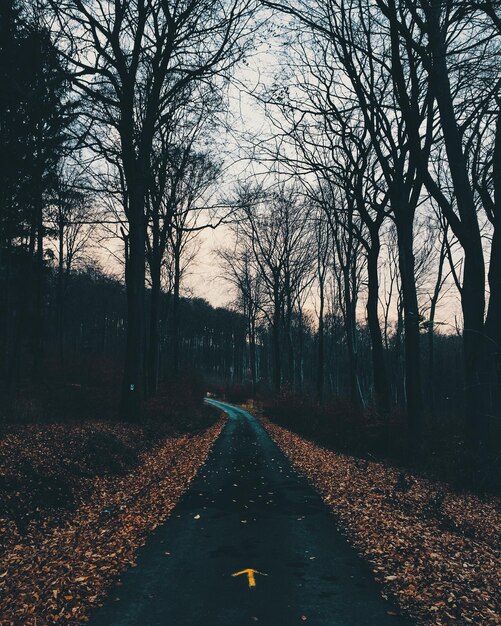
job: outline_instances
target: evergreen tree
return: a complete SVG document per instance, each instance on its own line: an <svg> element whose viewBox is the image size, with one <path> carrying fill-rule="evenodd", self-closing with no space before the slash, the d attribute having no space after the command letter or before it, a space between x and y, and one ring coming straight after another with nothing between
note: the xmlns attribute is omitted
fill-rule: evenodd
<svg viewBox="0 0 501 626"><path fill-rule="evenodd" d="M41 13L33 10L29 15L26 7L17 0L8 0L0 5L0 79L2 86L0 93L0 282L4 297L0 312L0 348L2 352L3 378L10 384L16 376L18 359L26 333L24 327L29 326L32 333L28 334L33 360L33 373L38 376L42 354L45 280L46 265L44 253L45 217L57 184L57 165L70 146L68 129L73 121L71 102L64 70Z"/></svg>

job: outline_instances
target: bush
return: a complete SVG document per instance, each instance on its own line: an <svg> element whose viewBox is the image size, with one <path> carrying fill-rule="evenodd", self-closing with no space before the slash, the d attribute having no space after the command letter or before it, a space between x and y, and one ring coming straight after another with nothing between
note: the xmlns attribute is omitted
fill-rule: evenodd
<svg viewBox="0 0 501 626"><path fill-rule="evenodd" d="M410 455L406 415L402 410L395 410L383 420L370 408L359 408L342 399L333 399L321 405L307 396L284 391L277 397L263 397L260 402L263 412L271 421L321 445L340 452L362 457L386 459L396 465L417 470L427 476L447 481L457 488L472 488L478 491L496 491L500 486L499 458L496 454L494 444L491 452L485 450L481 463L466 450L462 437L460 420L444 419L426 419L421 449ZM491 433L493 442L500 440L499 430Z"/></svg>
<svg viewBox="0 0 501 626"><path fill-rule="evenodd" d="M164 383L160 388L156 396L146 402L143 413L143 420L149 428L160 429L165 433L177 433L196 432L206 429L217 420L219 414L203 403L206 392L206 388L202 380L189 373L185 373L177 379Z"/></svg>
<svg viewBox="0 0 501 626"><path fill-rule="evenodd" d="M321 404L306 396L290 392L284 392L277 397L265 399L263 403L264 412L271 420L306 437L317 441L323 445L334 447L339 450L348 450L358 454L373 452L380 446L384 430L384 426L373 411L352 406L348 401L341 399L333 399L326 403Z"/></svg>
<svg viewBox="0 0 501 626"><path fill-rule="evenodd" d="M207 391L215 397L233 404L245 404L248 400L254 396L252 384L248 383L227 384L213 383L208 385L207 386Z"/></svg>

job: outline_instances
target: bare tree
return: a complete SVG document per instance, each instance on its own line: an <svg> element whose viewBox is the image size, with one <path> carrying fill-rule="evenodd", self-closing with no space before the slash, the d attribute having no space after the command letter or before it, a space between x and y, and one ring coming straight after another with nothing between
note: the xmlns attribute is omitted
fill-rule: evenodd
<svg viewBox="0 0 501 626"><path fill-rule="evenodd" d="M150 287L149 336L147 351L147 379L146 384L149 394L155 394L158 386L159 336L158 326L162 268L166 254L172 254L174 259L179 261L185 240L189 239L184 230L195 224L195 217L204 203L209 201L209 188L215 185L222 169L213 156L196 151L196 146L206 131L205 126L211 119L211 111L204 99L199 99L199 110L193 111L186 105L173 119L172 123L161 128L155 141L150 184L147 196L147 222L146 255L149 271ZM179 268L174 274L174 286L179 284ZM175 306L179 295L176 287ZM207 227L212 216L208 216Z"/></svg>
<svg viewBox="0 0 501 626"><path fill-rule="evenodd" d="M285 341L288 360L287 380L293 385L294 379L294 352L291 339L293 313L306 289L311 283L314 260L314 247L311 238L311 208L303 204L296 189L280 186L277 191L265 192L261 189L244 188L239 191L237 201L237 214L239 218L238 237L247 242L253 254L256 269L260 276L266 300L263 310L271 326L273 339L273 382L276 392L281 390L283 372L283 346Z"/></svg>
<svg viewBox="0 0 501 626"><path fill-rule="evenodd" d="M249 362L253 389L253 393L256 393L258 381L257 339L259 322L262 315L263 304L262 283L260 275L256 270L253 253L248 241L237 239L234 248L218 250L217 254L222 264L225 280L234 287L237 293L236 303L237 307L245 317L247 328L247 337L249 348ZM233 229L238 236L238 226Z"/></svg>
<svg viewBox="0 0 501 626"><path fill-rule="evenodd" d="M64 310L64 298L69 276L76 264L85 261L85 256L95 229L93 199L88 191L89 185L88 179L84 173L72 163L65 163L59 167L57 180L48 216L48 233L54 237L57 262L57 295L56 318L56 333L58 340L60 360L63 358Z"/></svg>
<svg viewBox="0 0 501 626"><path fill-rule="evenodd" d="M378 5L389 21L392 41L393 76L397 95L409 132L409 145L427 189L437 203L449 226L461 245L464 256L462 283L460 288L464 325L463 336L466 384L465 393L466 439L475 452L487 442L493 363L486 355L494 355L499 349L496 338L498 324L493 325L491 311L487 312L487 325L485 321L485 266L483 245L475 192L477 191L488 216L492 214L491 196L485 184L492 189L492 160L480 157L479 144L486 140L493 147L496 141L485 136L485 130L493 108L499 110L499 91L501 83L498 73L499 35L496 8L488 2L482 10L474 4L407 2L398 7L392 2L379 1ZM418 127L404 89L405 63L402 50L411 51L426 72L429 98L436 106L436 115L440 129L441 160L446 162L451 184L449 188L440 185L423 149ZM496 277L499 270L497 249L498 237L495 220L491 254L495 260L491 262L493 282L489 279L491 294L490 306L499 315L500 282ZM473 177L470 176L469 153L473 153ZM478 165L484 170L484 177L478 170Z"/></svg>
<svg viewBox="0 0 501 626"><path fill-rule="evenodd" d="M120 415L132 420L139 414L142 396L143 367L146 201L156 129L167 121L172 101L194 81L210 80L231 67L242 56L251 18L252 2L246 0L169 3L158 0L94 0L87 2L80 0L49 1L56 16L61 49L71 68L74 87L84 97L85 105L81 113L88 121L88 147L106 158L110 150L110 137L114 147L118 143L118 157L123 173L125 188L124 206L128 224L126 279L128 299L127 343Z"/></svg>
<svg viewBox="0 0 501 626"><path fill-rule="evenodd" d="M322 402L324 398L325 374L325 313L326 285L331 257L331 251L330 230L323 215L321 213L317 218L315 227L316 249L316 277L318 288L319 301L318 308L318 325L317 340L318 344L317 361L317 371L316 392L318 401Z"/></svg>
<svg viewBox="0 0 501 626"><path fill-rule="evenodd" d="M189 251L196 239L204 229L215 227L214 223L203 221L203 217L207 212L207 208L203 202L208 200L209 189L214 187L220 176L220 164L213 155L207 153L193 152L190 146L184 153L184 157L173 170L175 177L175 185L171 199L173 210L171 227L169 231L169 248L167 253L171 255L172 263L172 285L173 291L171 327L172 371L176 376L179 372L180 355L179 332L179 307L181 284L182 277L193 257L189 255Z"/></svg>

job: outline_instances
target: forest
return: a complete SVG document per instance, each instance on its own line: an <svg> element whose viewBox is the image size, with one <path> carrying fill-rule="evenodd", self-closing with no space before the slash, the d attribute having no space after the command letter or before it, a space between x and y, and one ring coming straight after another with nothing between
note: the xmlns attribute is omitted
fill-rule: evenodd
<svg viewBox="0 0 501 626"><path fill-rule="evenodd" d="M47 514L62 519L89 496L78 476L112 476L133 470L167 440L174 459L180 437L191 436L198 452L186 455L186 487L220 432L209 397L255 410L280 448L312 446L398 468L403 493L408 491L410 473L488 498L500 488L501 400L501 2L488 0L2 0L0 10L0 447L5 453L0 484L2 526L8 550ZM76 623L65 608L60 608L60 623Z"/></svg>
<svg viewBox="0 0 501 626"><path fill-rule="evenodd" d="M2 393L7 414L21 416L19 405L31 403L23 394L44 394L43 386L81 385L94 360L109 370L109 384L121 389L115 418L138 421L142 402L155 395L161 382L194 369L211 384L243 386L249 394L308 396L311 406L337 399L371 414L380 425L405 417L410 447L418 451L431 429L446 423L445 436L467 445L472 458L487 459L499 441L500 256L496 224L500 196L499 13L496 3L447 3L416 8L412 3L264 3L288 19L263 26L264 17L251 2L236 3L229 13L200 5L166 16L154 2L108 9L106 3L40 2L25 4L13 0L2 4L1 70L4 86L1 104L1 169ZM246 161L246 168L229 174L228 156L217 149L216 133L239 132L229 109L229 77L244 90L248 60L262 49L265 36L283 47L271 77L257 86L251 95L266 124L261 138L242 131L239 153L229 157ZM213 287L227 293L225 308L214 308L199 299L184 277L195 263L217 264L221 281ZM224 244L197 262L204 229L224 228ZM209 47L197 27L206 10L211 17ZM150 32L160 15L166 20L162 32ZM40 418L45 408L32 406Z"/></svg>

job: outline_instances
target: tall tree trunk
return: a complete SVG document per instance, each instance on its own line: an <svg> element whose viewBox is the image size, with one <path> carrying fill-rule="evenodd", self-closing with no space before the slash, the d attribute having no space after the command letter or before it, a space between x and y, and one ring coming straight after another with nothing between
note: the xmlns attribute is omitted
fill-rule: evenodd
<svg viewBox="0 0 501 626"><path fill-rule="evenodd" d="M1 256L0 261L5 269L6 300L4 304L6 314L5 319L6 323L3 329L5 340L4 348L5 350L2 377L5 381L5 386L9 399L14 398L18 379L21 342L23 331L29 321L25 300L25 291L19 278L19 269L14 269L12 261L12 241L9 237L5 252Z"/></svg>
<svg viewBox="0 0 501 626"><path fill-rule="evenodd" d="M257 375L256 352L256 338L255 323L253 319L249 319L249 350L250 364L252 383L253 392L253 396L257 395L256 394L257 388Z"/></svg>
<svg viewBox="0 0 501 626"><path fill-rule="evenodd" d="M43 197L41 163L38 162L39 156L35 165L36 171L35 176L36 180L34 184L35 193L34 202L34 220L36 232L36 252L34 262L34 282L33 305L32 332L32 353L33 357L32 368L32 378L36 381L40 379L42 354L43 350L42 344L43 322L44 277L44 238L43 215Z"/></svg>
<svg viewBox="0 0 501 626"><path fill-rule="evenodd" d="M492 236L488 278L489 286L489 302L485 325L485 330L487 337L487 348L492 381L493 408L491 412L495 415L501 413L501 109L497 118L494 154L492 167L493 171L494 203L492 208L493 216L493 232Z"/></svg>
<svg viewBox="0 0 501 626"><path fill-rule="evenodd" d="M350 398L351 402L356 406L362 406L362 401L358 380L356 347L355 343L356 327L356 308L352 298L351 290L350 269L347 265L343 270L343 283L345 306L345 331L348 359L348 370Z"/></svg>
<svg viewBox="0 0 501 626"><path fill-rule="evenodd" d="M395 405L399 406L400 402L406 403L405 384L405 374L404 376L403 385L401 375L404 371L405 365L403 361L402 338L404 326L403 317L403 298L400 287L397 305L397 317L395 337L395 365L393 369L394 399Z"/></svg>
<svg viewBox="0 0 501 626"><path fill-rule="evenodd" d="M292 324L293 308L291 294L287 294L287 298L285 320L285 331L286 343L287 373L286 371L287 381L291 388L295 387L296 380L295 359L292 331ZM290 287L286 288L290 290Z"/></svg>
<svg viewBox="0 0 501 626"><path fill-rule="evenodd" d="M180 369L180 352L179 321L180 290L181 272L181 267L180 250L179 246L175 246L174 253L174 285L173 292L172 315L172 368L174 376L177 377Z"/></svg>
<svg viewBox="0 0 501 626"><path fill-rule="evenodd" d="M486 406L486 383L484 319L485 305L485 270L481 238L473 192L469 179L466 158L463 150L461 133L456 120L447 64L447 49L444 30L441 26L440 17L441 5L432 3L426 9L429 37L429 43L432 55L430 77L439 110L440 120L458 210L461 220L460 233L457 225L451 222L451 227L460 240L464 253L463 283L461 296L464 324L463 343L465 374L465 434L467 443L478 455L487 438L489 421Z"/></svg>
<svg viewBox="0 0 501 626"><path fill-rule="evenodd" d="M428 329L428 370L427 374L428 382L428 391L427 389L429 407L432 421L435 423L436 413L435 388L435 341L434 343L435 333L433 323L433 319L430 314L430 323Z"/></svg>
<svg viewBox="0 0 501 626"><path fill-rule="evenodd" d="M143 395L144 337L145 273L145 249L144 192L140 183L129 187L129 225L128 248L126 263L127 314L126 346L120 410L120 416L127 421L136 421L140 418Z"/></svg>
<svg viewBox="0 0 501 626"><path fill-rule="evenodd" d="M409 427L409 441L411 449L417 453L421 444L422 436L422 395L420 357L420 322L415 277L415 265L413 249L413 211L405 211L401 203L400 208L396 208L395 212L399 257L399 265L402 289L404 314L405 370L405 384L407 415Z"/></svg>
<svg viewBox="0 0 501 626"><path fill-rule="evenodd" d="M281 389L281 357L280 334L281 313L278 299L276 296L275 299L273 317L272 339L273 343L273 380L275 392L279 393Z"/></svg>
<svg viewBox="0 0 501 626"><path fill-rule="evenodd" d="M324 396L325 366L325 322L324 318L325 300L325 281L321 276L320 281L320 293L318 329L318 342L317 365L317 400L322 403Z"/></svg>
<svg viewBox="0 0 501 626"><path fill-rule="evenodd" d="M298 340L299 345L297 363L296 381L297 381L296 385L299 392L301 395L303 393L304 383L304 327L302 310L300 308L298 322L299 342Z"/></svg>
<svg viewBox="0 0 501 626"><path fill-rule="evenodd" d="M351 330L351 324L349 324L346 333L348 360L348 372L349 378L350 400L356 406L360 406L361 402L357 377L357 372L356 355L353 337Z"/></svg>
<svg viewBox="0 0 501 626"><path fill-rule="evenodd" d="M379 291L379 287L378 264L380 249L379 237L373 233L371 235L371 246L367 255L367 270L368 284L367 307L367 317L371 343L372 367L376 405L379 415L384 416L388 415L390 407L390 395L382 336L378 313Z"/></svg>
<svg viewBox="0 0 501 626"><path fill-rule="evenodd" d="M430 313L428 331L428 399L431 416L435 420L435 348L434 342L435 332L435 316L443 281L443 270L446 257L447 239L447 227L444 233L440 252L438 269L434 292L431 299L430 306Z"/></svg>
<svg viewBox="0 0 501 626"><path fill-rule="evenodd" d="M61 373L64 373L63 360L63 348L64 326L64 300L63 302L64 290L64 223L62 215L59 215L58 230L58 260L57 283L56 325L56 334L58 346Z"/></svg>
<svg viewBox="0 0 501 626"><path fill-rule="evenodd" d="M149 329L148 364L148 390L150 396L155 396L158 390L159 362L159 318L160 296L161 289L160 280L160 267L156 259L151 264L151 281L150 304Z"/></svg>

